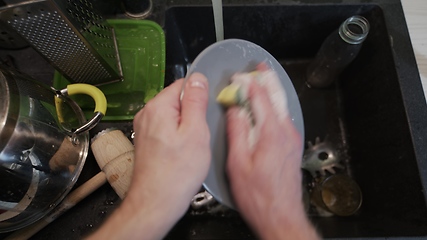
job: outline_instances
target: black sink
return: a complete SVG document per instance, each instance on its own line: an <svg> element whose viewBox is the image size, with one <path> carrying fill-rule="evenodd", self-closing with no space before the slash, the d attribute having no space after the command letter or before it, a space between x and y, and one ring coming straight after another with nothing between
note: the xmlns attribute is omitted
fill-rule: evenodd
<svg viewBox="0 0 427 240"><path fill-rule="evenodd" d="M412 98L411 94L418 95L421 106L418 113L425 116L424 98L422 92L405 92L405 81L410 81L407 76L401 75L405 62L398 62L396 55L397 43L387 27L384 11L380 5L368 3L357 4L303 4L258 6L228 6L223 9L225 39L237 38L251 41L266 49L281 63L293 82L301 102L305 124L305 140L314 142L317 136L322 140L327 139L341 153L341 158L346 167L345 173L350 175L359 185L363 194L363 203L360 209L355 215L347 217L321 217L311 213L311 219L325 238L350 238L427 236L427 211L426 198L419 168L421 160L425 165L426 157L417 155L416 142L420 140L415 137L419 122L413 121L406 98ZM361 15L367 18L371 25L370 33L360 53L353 63L346 69L334 86L326 89L310 89L304 84L306 68L315 55L324 39L347 18L354 15ZM215 41L212 7L194 6L171 8L167 11L165 25L167 44L167 83L184 76L188 67L200 52ZM170 235L172 240L178 233L180 237L191 237L187 232L193 228L199 238L246 238L250 232L245 228L240 227L242 221L233 215L219 216L214 215L194 216L188 214ZM197 229L210 229L201 232ZM421 89L419 81L416 85Z"/></svg>
<svg viewBox="0 0 427 240"><path fill-rule="evenodd" d="M309 211L310 219L325 238L349 239L394 238L406 239L410 237L427 238L427 206L426 202L427 174L427 108L401 5L399 0L271 0L224 0L224 24L225 38L238 38L251 41L266 49L281 63L293 82L300 99L305 123L305 141L315 142L316 137L331 142L340 151L345 170L339 170L352 177L359 185L363 194L363 202L360 209L356 214L346 217L321 217ZM194 0L160 0L155 3L160 6L154 16L160 16L157 20L163 27L166 33L167 61L165 85L172 83L175 79L183 77L194 59L200 52L215 41L213 15L210 1ZM328 89L309 89L304 85L306 68L315 55L324 39L347 18L354 15L361 15L367 18L371 25L370 33L356 59L345 70L338 81ZM31 239L77 239L94 231L119 204L120 200L111 187L106 184L38 233ZM168 235L165 239L252 239L256 238L237 212L216 204L216 210L189 210ZM14 57L15 63L22 71L38 79L52 80L53 70L31 48L17 50L1 51L0 58L7 54ZM100 171L90 152L76 187ZM121 129L130 137L133 122L104 122L91 131L91 135L111 126ZM311 179L308 173L304 172L306 179Z"/></svg>

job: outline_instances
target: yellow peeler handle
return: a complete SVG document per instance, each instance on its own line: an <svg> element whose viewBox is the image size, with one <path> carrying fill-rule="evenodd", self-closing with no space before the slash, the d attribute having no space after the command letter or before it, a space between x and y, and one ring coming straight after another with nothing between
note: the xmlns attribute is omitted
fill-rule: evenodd
<svg viewBox="0 0 427 240"><path fill-rule="evenodd" d="M88 131L97 125L105 115L107 108L107 101L105 96L101 90L93 85L81 83L72 84L68 85L65 89L60 90L60 93L65 96L80 94L85 94L90 96L94 99L95 103L94 116L81 126L74 130L72 130L74 135L77 135L84 132ZM55 103L57 107L57 112L58 110L59 103L61 100L57 97L55 97ZM62 116L58 113L59 122L63 122Z"/></svg>
<svg viewBox="0 0 427 240"><path fill-rule="evenodd" d="M81 83L77 83L75 84L71 84L67 86L67 89L68 95L83 94L89 95L90 96L94 99L95 103L95 107L94 112L99 112L105 115L107 107L107 101L105 96L101 90L93 85Z"/></svg>

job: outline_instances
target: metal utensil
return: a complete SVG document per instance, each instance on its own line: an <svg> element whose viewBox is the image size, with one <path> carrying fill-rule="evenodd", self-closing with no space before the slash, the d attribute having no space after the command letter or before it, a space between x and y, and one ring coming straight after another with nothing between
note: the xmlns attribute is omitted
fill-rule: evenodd
<svg viewBox="0 0 427 240"><path fill-rule="evenodd" d="M121 80L123 76L120 61L114 30L98 13L95 13L94 7L91 2L84 0L43 0L41 1L23 1L0 8L0 21L16 31L20 35L48 61L52 65L72 82L76 82L87 83L97 85Z"/></svg>
<svg viewBox="0 0 427 240"><path fill-rule="evenodd" d="M0 225L0 232L12 231L29 224L44 216L57 204L61 201L74 185L83 167L88 152L89 142L89 130L97 124L105 113L107 104L105 97L99 89L89 84L72 84L61 90L56 90L14 70L0 66ZM94 117L87 122L78 105L67 96L81 93L91 95L96 103Z"/></svg>
<svg viewBox="0 0 427 240"><path fill-rule="evenodd" d="M206 191L202 191L204 192L200 192L194 196L191 202L191 205L193 209L199 209L199 208L207 206L214 202L215 202L215 200L211 194Z"/></svg>
<svg viewBox="0 0 427 240"><path fill-rule="evenodd" d="M308 148L304 152L302 164L302 168L308 170L313 177L316 177L318 172L321 176L325 176L326 171L335 174L334 168L339 168L343 170L344 166L340 164L340 159L336 150L329 141L328 142L326 138L324 141L320 141L320 137L316 137L314 145L312 142L308 141Z"/></svg>

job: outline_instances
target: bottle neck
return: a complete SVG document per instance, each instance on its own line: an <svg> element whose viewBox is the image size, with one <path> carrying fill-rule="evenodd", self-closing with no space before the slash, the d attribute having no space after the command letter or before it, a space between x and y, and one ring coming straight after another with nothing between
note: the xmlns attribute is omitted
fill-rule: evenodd
<svg viewBox="0 0 427 240"><path fill-rule="evenodd" d="M340 26L338 31L341 38L346 42L350 44L361 44L366 38L369 32L370 27L369 23L367 19L361 16L353 16L344 21Z"/></svg>

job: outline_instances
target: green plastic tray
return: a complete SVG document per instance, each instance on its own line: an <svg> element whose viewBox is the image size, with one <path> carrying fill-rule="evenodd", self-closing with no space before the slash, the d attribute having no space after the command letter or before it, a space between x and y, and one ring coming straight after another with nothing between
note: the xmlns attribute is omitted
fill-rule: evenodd
<svg viewBox="0 0 427 240"><path fill-rule="evenodd" d="M117 40L121 63L123 71L124 81L98 86L107 97L107 110L106 115L102 120L132 120L135 114L152 98L163 89L164 85L165 65L165 38L163 30L157 23L147 20L116 19L112 19L107 21L114 28ZM93 115L94 103L90 97L84 95L80 95L73 98L83 110L88 119ZM59 72L55 72L53 86L57 89L65 88L70 82L63 76Z"/></svg>

